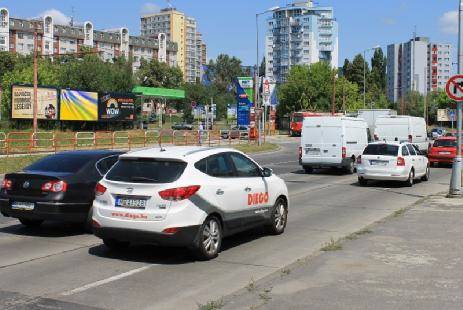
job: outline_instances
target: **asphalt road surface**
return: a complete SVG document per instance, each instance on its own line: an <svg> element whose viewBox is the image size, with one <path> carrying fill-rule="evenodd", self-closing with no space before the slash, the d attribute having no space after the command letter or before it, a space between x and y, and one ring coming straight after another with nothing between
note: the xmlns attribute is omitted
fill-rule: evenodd
<svg viewBox="0 0 463 310"><path fill-rule="evenodd" d="M448 190L451 169L433 169L430 182L416 184L413 188L406 188L390 183L377 183L365 188L358 186L356 176L345 175L337 171L319 171L312 175L303 174L297 163L297 138L283 144L280 152L253 156L263 166L271 168L285 179L289 187L291 203L287 231L281 236L268 236L261 230L246 232L224 241L222 254L213 261L195 262L186 250L160 248L149 246L132 247L124 253L110 252L97 238L83 233L79 227L57 223L46 223L39 229L23 228L16 220L0 217L0 309L34 308L73 309L105 308L110 309L195 309L200 305L233 293L254 281L276 272L285 266L311 255L332 238L336 239L357 231L428 195Z"/></svg>

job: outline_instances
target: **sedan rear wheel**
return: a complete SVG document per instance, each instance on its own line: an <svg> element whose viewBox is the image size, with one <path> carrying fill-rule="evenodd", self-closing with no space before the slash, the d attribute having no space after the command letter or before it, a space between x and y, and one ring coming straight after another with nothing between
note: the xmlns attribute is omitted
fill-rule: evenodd
<svg viewBox="0 0 463 310"><path fill-rule="evenodd" d="M219 220L214 216L209 216L204 222L200 229L195 251L198 259L203 260L209 260L217 257L220 251L222 240L222 228Z"/></svg>
<svg viewBox="0 0 463 310"><path fill-rule="evenodd" d="M412 187L414 184L415 175L414 170L411 170L409 174L409 177L407 181L406 182L406 186L408 187Z"/></svg>
<svg viewBox="0 0 463 310"><path fill-rule="evenodd" d="M43 220L34 220L22 218L19 218L19 220L24 226L31 227L38 227L45 221Z"/></svg>

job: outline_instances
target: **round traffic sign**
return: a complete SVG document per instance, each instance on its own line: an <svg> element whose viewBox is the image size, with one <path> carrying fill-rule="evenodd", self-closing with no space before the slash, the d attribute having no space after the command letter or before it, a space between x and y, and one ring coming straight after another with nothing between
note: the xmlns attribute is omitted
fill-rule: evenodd
<svg viewBox="0 0 463 310"><path fill-rule="evenodd" d="M449 98L456 101L463 101L463 75L455 75L449 79L446 85L446 92Z"/></svg>

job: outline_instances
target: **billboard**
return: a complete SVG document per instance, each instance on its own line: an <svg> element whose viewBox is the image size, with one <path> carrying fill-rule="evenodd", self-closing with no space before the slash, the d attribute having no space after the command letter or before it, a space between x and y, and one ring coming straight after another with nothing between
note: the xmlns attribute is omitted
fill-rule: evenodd
<svg viewBox="0 0 463 310"><path fill-rule="evenodd" d="M88 92L72 90L61 90L60 118L60 120L65 121L98 121L98 93L94 92Z"/></svg>
<svg viewBox="0 0 463 310"><path fill-rule="evenodd" d="M251 103L254 101L254 79L251 77L239 77L237 78L239 86L243 89L248 98Z"/></svg>
<svg viewBox="0 0 463 310"><path fill-rule="evenodd" d="M98 105L98 110L99 120L104 121L134 121L136 116L135 105L135 96L130 94L123 94L107 93L105 94L100 94L100 99Z"/></svg>
<svg viewBox="0 0 463 310"><path fill-rule="evenodd" d="M437 121L440 122L451 122L456 121L456 110L454 109L438 109L437 112Z"/></svg>
<svg viewBox="0 0 463 310"><path fill-rule="evenodd" d="M11 115L12 119L33 119L34 88L30 86L26 86L12 85L12 104ZM58 91L53 88L49 88L39 87L37 90L37 119L48 120L57 120L58 114Z"/></svg>

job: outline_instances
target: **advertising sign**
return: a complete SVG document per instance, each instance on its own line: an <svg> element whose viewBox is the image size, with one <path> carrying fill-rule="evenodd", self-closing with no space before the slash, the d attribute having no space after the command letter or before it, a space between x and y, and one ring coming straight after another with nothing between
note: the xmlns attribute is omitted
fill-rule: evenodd
<svg viewBox="0 0 463 310"><path fill-rule="evenodd" d="M168 62L167 61L167 38L165 33L159 33L158 38L159 45L158 54L158 61L164 63Z"/></svg>
<svg viewBox="0 0 463 310"><path fill-rule="evenodd" d="M104 121L134 121L136 117L135 104L135 96L130 94L123 94L108 93L104 94L101 94L98 106L98 110L99 120Z"/></svg>
<svg viewBox="0 0 463 310"><path fill-rule="evenodd" d="M440 122L449 122L456 121L456 110L448 109L438 109L437 112L437 121Z"/></svg>
<svg viewBox="0 0 463 310"><path fill-rule="evenodd" d="M236 120L237 116L237 105L235 104L230 104L232 105L228 105L227 110L227 121Z"/></svg>
<svg viewBox="0 0 463 310"><path fill-rule="evenodd" d="M276 84L268 78L264 78L263 85L263 104L266 106L276 105Z"/></svg>
<svg viewBox="0 0 463 310"><path fill-rule="evenodd" d="M252 77L239 77L237 78L240 88L244 90L245 95L246 95L248 100L252 103L254 100L254 81ZM241 95L244 97L244 94Z"/></svg>
<svg viewBox="0 0 463 310"><path fill-rule="evenodd" d="M13 85L12 90L12 119L33 119L34 90L33 87ZM37 119L46 120L56 120L58 115L58 92L56 89L39 87L37 90Z"/></svg>
<svg viewBox="0 0 463 310"><path fill-rule="evenodd" d="M60 120L65 121L98 121L98 94L95 92L88 92L72 90L61 90L60 118Z"/></svg>

